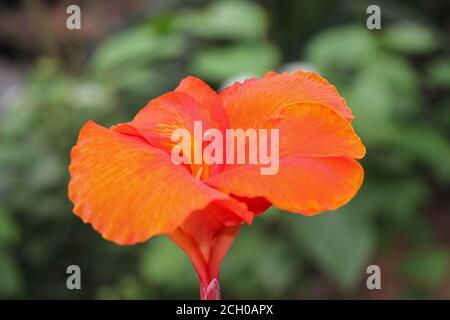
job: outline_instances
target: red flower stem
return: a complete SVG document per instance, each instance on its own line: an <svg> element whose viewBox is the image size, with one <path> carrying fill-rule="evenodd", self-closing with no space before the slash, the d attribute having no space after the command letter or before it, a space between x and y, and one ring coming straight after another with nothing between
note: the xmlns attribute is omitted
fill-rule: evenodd
<svg viewBox="0 0 450 320"><path fill-rule="evenodd" d="M221 299L220 290L220 284L218 278L213 278L215 279L212 279L207 287L206 288L200 280L200 296L201 300L219 300Z"/></svg>

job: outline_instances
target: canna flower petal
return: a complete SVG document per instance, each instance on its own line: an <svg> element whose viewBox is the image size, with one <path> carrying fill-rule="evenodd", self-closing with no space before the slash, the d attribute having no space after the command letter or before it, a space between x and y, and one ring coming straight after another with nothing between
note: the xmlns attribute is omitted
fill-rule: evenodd
<svg viewBox="0 0 450 320"><path fill-rule="evenodd" d="M314 158L290 156L280 159L279 172L275 175L260 176L259 165L243 165L223 172L208 179L207 183L229 194L250 198L263 197L278 208L287 211L308 215L312 215L328 210L334 210L347 203L356 193L361 185L363 178L363 169L355 160L343 157L332 157Z"/></svg>
<svg viewBox="0 0 450 320"><path fill-rule="evenodd" d="M363 180L363 169L355 160L364 157L365 149L349 122L350 116L345 105L335 89L319 76L309 73L284 74L280 75L270 73L261 80L253 80L224 90L221 95L231 124L246 128L253 126L258 128L279 129L280 145L279 152L279 172L272 176L262 176L259 169L264 165L226 165L221 173L208 178L207 183L247 203L248 207L252 207L251 202L264 206L264 200L281 209L307 215L316 214L323 211L336 209L345 204L356 194ZM317 92L308 91L313 86L297 87L297 81L313 81L317 86ZM235 114L237 104L241 107L242 116ZM255 108L259 112L247 110L251 107ZM323 102L310 102L315 99ZM292 102L297 99L306 101ZM245 124L241 121L245 116ZM283 95L289 92L288 96Z"/></svg>
<svg viewBox="0 0 450 320"><path fill-rule="evenodd" d="M203 285L207 287L213 278L218 278L220 268L220 264L227 252L240 228L242 220L238 220L236 214L231 210L225 206L221 206L219 200L212 203L203 210L192 213L178 229L173 233L168 236L188 254ZM221 215L223 220L227 219L229 222L225 226L221 221L216 218Z"/></svg>
<svg viewBox="0 0 450 320"><path fill-rule="evenodd" d="M192 97L197 102L200 107L200 111L202 119L206 123L208 128L216 128L222 130L226 129L228 126L228 117L221 100L218 94L202 80L192 76L188 76L181 81L175 91L185 93Z"/></svg>
<svg viewBox="0 0 450 320"><path fill-rule="evenodd" d="M351 124L344 119L338 112L322 104L307 102L286 105L280 112L277 117L280 120L272 126L279 129L280 141L280 157L295 155L306 157L347 157L357 159L363 158L365 154L365 149L360 139L356 134Z"/></svg>
<svg viewBox="0 0 450 320"><path fill-rule="evenodd" d="M190 76L181 81L180 85L173 91L165 94L149 102L135 117L131 122L120 124L112 128L115 131L127 134L135 135L144 137L150 144L165 151L170 154L176 143L171 140L172 133L177 129L187 129L193 138L194 136L194 121L202 121L203 131L212 128L217 129L224 133L226 128L229 127L227 115L218 94L200 79ZM203 166L205 176L219 172L221 167L220 165ZM191 170L195 175L202 166L192 165ZM192 144L199 144L202 150L201 141L202 137L198 137Z"/></svg>
<svg viewBox="0 0 450 320"><path fill-rule="evenodd" d="M248 80L243 83L237 83L224 89L220 94L223 103L228 116L231 128L263 128L268 120L276 116L287 104L303 102L314 102L323 104L332 108L338 112L350 122L353 118L351 111L347 106L344 99L340 96L335 87L328 83L328 81L313 72L307 72L299 71L293 74L277 74L273 72L269 72L261 79L252 79Z"/></svg>
<svg viewBox="0 0 450 320"><path fill-rule="evenodd" d="M181 226L191 213L202 210L213 204L218 208L227 208L225 215L220 210L211 217L224 225L240 224L243 220L251 221L251 217L245 206L210 187L194 177L182 166L177 166L172 163L168 154L151 146L143 138L123 134L101 127L90 121L81 129L78 141L71 154L69 197L74 204L74 212L86 223L90 223L104 238L123 245L129 245L144 241L157 234L171 233Z"/></svg>

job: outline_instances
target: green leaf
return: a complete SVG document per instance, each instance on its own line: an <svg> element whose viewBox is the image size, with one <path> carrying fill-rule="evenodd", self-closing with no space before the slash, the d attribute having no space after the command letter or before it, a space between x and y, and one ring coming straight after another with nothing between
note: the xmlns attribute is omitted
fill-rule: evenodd
<svg viewBox="0 0 450 320"><path fill-rule="evenodd" d="M395 96L395 102L392 107L392 112L396 115L410 115L419 109L421 99L419 84L419 79L416 72L406 60L398 56L384 54L380 55L364 68L363 73L369 74L372 78L376 79L380 82L386 83L391 95ZM372 98L367 96L368 100Z"/></svg>
<svg viewBox="0 0 450 320"><path fill-rule="evenodd" d="M297 258L301 252L297 253L290 248L286 238L281 237L275 238L270 236L264 228L267 222L263 218L253 223L252 227L243 227L241 231L223 262L221 274L224 292L235 292L238 298L261 297L261 296L282 298L286 291L296 285L296 281L302 273L302 266L300 262Z"/></svg>
<svg viewBox="0 0 450 320"><path fill-rule="evenodd" d="M433 116L434 120L437 124L439 124L444 128L450 128L450 95L448 98L444 98L438 105L437 103L437 109Z"/></svg>
<svg viewBox="0 0 450 320"><path fill-rule="evenodd" d="M198 285L195 277L195 273L194 269L185 253L167 238L163 238L153 239L151 244L146 248L141 258L140 267L140 272L145 281L150 284L158 284L174 291L177 291L197 288Z"/></svg>
<svg viewBox="0 0 450 320"><path fill-rule="evenodd" d="M342 91L344 96L349 106L351 106L355 119L353 123L357 132L362 138L365 143L370 144L376 143L390 136L392 124L393 109L395 104L396 98L392 91L389 83L381 80L377 73L372 69L362 71L351 86L345 87Z"/></svg>
<svg viewBox="0 0 450 320"><path fill-rule="evenodd" d="M5 245L9 244L18 240L19 238L19 230L18 226L9 214L5 210L0 207L0 248L4 248Z"/></svg>
<svg viewBox="0 0 450 320"><path fill-rule="evenodd" d="M99 290L97 294L99 299L128 300L148 299L150 297L143 291L143 283L133 275L125 274L113 287L103 287Z"/></svg>
<svg viewBox="0 0 450 320"><path fill-rule="evenodd" d="M33 168L32 169L27 177L27 181L29 186L33 189L40 189L57 185L65 175L65 169L61 163L56 157L55 155L48 154L47 157L42 156L35 160Z"/></svg>
<svg viewBox="0 0 450 320"><path fill-rule="evenodd" d="M427 248L415 252L404 261L402 267L404 273L413 283L431 290L442 284L449 274L450 263L448 251L445 249Z"/></svg>
<svg viewBox="0 0 450 320"><path fill-rule="evenodd" d="M433 30L426 26L416 23L406 22L385 26L381 35L381 43L388 48L402 53L415 54L423 54L434 50L440 47L441 41L433 31Z"/></svg>
<svg viewBox="0 0 450 320"><path fill-rule="evenodd" d="M24 284L18 267L13 257L2 250L0 253L0 297L6 297L11 298L19 295L23 290Z"/></svg>
<svg viewBox="0 0 450 320"><path fill-rule="evenodd" d="M206 49L195 55L191 64L191 68L193 73L212 81L216 81L220 82L238 74L253 74L260 75L275 68L278 64L280 60L280 55L276 47L266 44L255 44L237 45L230 47Z"/></svg>
<svg viewBox="0 0 450 320"><path fill-rule="evenodd" d="M184 46L184 38L180 35L170 33L168 34L161 34L156 32L149 28L137 27L136 28L122 32L110 38L100 45L95 54L93 59L94 67L99 70L108 71L111 69L129 69L134 67L141 66L156 60L172 58L182 53Z"/></svg>
<svg viewBox="0 0 450 320"><path fill-rule="evenodd" d="M433 62L428 68L428 80L430 84L437 87L450 88L450 58L442 58Z"/></svg>
<svg viewBox="0 0 450 320"><path fill-rule="evenodd" d="M430 166L437 179L445 182L450 180L450 166L448 165L450 162L450 146L446 137L437 130L428 126L421 126L417 125L413 127L399 126L392 133L389 143L394 146L402 149L407 152L417 160Z"/></svg>
<svg viewBox="0 0 450 320"><path fill-rule="evenodd" d="M388 140L392 137L392 131L396 121L403 120L405 116L410 116L418 112L421 102L421 97L419 87L419 81L416 73L404 59L391 55L384 54L379 56L366 66L363 67L355 77L351 84L344 87L342 91L355 116L354 125L358 133L362 136L364 141L369 144L379 143Z"/></svg>
<svg viewBox="0 0 450 320"><path fill-rule="evenodd" d="M392 245L391 241L396 241L392 238L393 236L396 240L400 233L414 243L422 243L428 239L430 231L429 226L425 223L421 210L428 199L429 191L427 186L424 180L409 174L402 178L397 169L392 170L383 166L379 172L373 171L374 164L369 165L365 165L366 173L365 171L366 178L363 185L356 198L352 200L351 207L356 206L360 208L359 212L372 215L382 220L385 227L380 235L380 241L383 241L389 245ZM388 156L380 155L380 158L392 158Z"/></svg>
<svg viewBox="0 0 450 320"><path fill-rule="evenodd" d="M192 9L183 11L176 16L174 23L175 28L189 33L195 35L207 38L232 39L259 39L263 37L266 31L267 25L266 16L264 11L257 3L246 1L235 1L216 1L212 3L202 11Z"/></svg>
<svg viewBox="0 0 450 320"><path fill-rule="evenodd" d="M310 41L306 48L305 55L308 62L316 66L323 71L326 76L331 76L330 80L334 83L332 76L338 74L343 75L354 69L368 64L377 53L377 44L373 35L365 28L358 26L343 26L345 27L334 28L320 33Z"/></svg>
<svg viewBox="0 0 450 320"><path fill-rule="evenodd" d="M402 178L396 177L383 176L376 179L365 181L363 188L362 193L358 195L358 199L366 205L372 207L375 211L379 211L386 213L386 217L391 221L396 221L399 225L411 222L413 216L418 213L418 209L426 201L428 194L427 187L421 179L413 177Z"/></svg>
<svg viewBox="0 0 450 320"><path fill-rule="evenodd" d="M151 70L148 68L138 68L136 69L131 69L124 73L123 76L115 80L117 87L121 89L126 90L133 93L149 95L153 92L161 89L162 82L164 81L156 71Z"/></svg>
<svg viewBox="0 0 450 320"><path fill-rule="evenodd" d="M359 206L351 204L334 212L332 212L310 217L295 216L289 226L301 245L307 252L307 253L328 276L328 278L338 284L342 289L354 289L358 284L358 282L365 273L365 268L375 249L374 233L368 220L362 213Z"/></svg>

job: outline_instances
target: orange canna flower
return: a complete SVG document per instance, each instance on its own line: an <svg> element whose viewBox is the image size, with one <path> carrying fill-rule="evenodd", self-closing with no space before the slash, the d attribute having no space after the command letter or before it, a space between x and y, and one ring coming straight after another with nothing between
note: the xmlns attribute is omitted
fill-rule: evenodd
<svg viewBox="0 0 450 320"><path fill-rule="evenodd" d="M365 156L365 148L351 126L353 115L343 99L332 85L315 73L299 71L293 74L268 73L261 79L251 79L232 85L218 94L200 79L190 76L184 79L175 90L150 101L130 122L117 125L108 129L89 121L81 129L78 140L71 153L69 196L74 205L74 213L100 233L106 239L121 245L131 245L145 241L154 235L166 234L188 255L199 278L201 299L220 299L219 272L221 263L243 223L250 224L254 218L272 205L287 211L308 215L336 209L345 204L356 194L363 181L363 169L356 160ZM279 171L272 175L260 175L261 163L253 164L174 164L170 154L176 144L171 137L174 130L181 128L193 132L194 121L202 121L203 129L215 128L223 132L228 128L279 129ZM204 149L208 144L194 138L192 144Z"/></svg>

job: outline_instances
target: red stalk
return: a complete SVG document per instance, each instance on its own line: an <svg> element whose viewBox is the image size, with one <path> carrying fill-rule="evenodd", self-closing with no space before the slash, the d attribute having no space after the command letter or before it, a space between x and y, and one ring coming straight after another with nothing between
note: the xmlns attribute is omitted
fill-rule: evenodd
<svg viewBox="0 0 450 320"><path fill-rule="evenodd" d="M230 247L240 228L240 225L230 227L224 227L218 231L210 245L210 250L209 255L207 258L203 255L199 245L195 239L183 229L179 228L169 236L188 256L193 265L198 277L200 289L200 296L201 300L220 300L221 298L219 277L220 265L225 255Z"/></svg>
<svg viewBox="0 0 450 320"><path fill-rule="evenodd" d="M207 288L204 287L201 281L200 282L200 299L203 300L220 300L221 298L220 285L218 278L213 278L215 279L212 279Z"/></svg>

